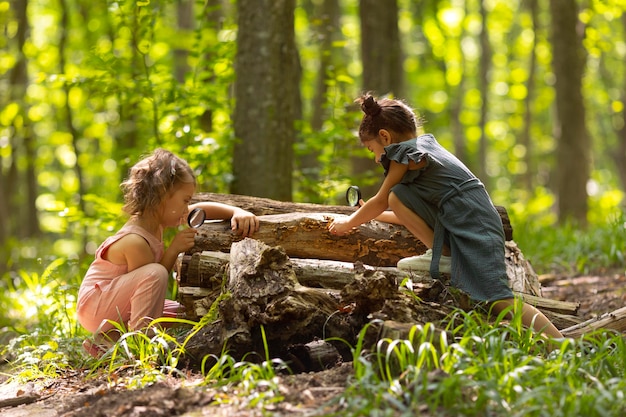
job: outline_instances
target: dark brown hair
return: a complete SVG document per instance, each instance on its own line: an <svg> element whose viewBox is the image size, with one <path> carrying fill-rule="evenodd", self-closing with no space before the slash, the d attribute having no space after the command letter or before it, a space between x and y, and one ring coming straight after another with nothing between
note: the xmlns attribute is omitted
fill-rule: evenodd
<svg viewBox="0 0 626 417"><path fill-rule="evenodd" d="M142 214L158 207L166 195L170 192L177 183L196 183L195 175L186 161L178 157L169 151L160 148L155 150L152 154L135 164L130 170L129 177L120 185L123 191L125 204L123 210L131 215Z"/></svg>
<svg viewBox="0 0 626 417"><path fill-rule="evenodd" d="M361 141L364 142L377 138L381 128L402 135L411 134L416 135L419 127L421 127L421 120L417 118L414 112L403 100L384 98L376 100L369 92L356 99L355 102L360 104L361 109L364 113L359 129L359 136Z"/></svg>

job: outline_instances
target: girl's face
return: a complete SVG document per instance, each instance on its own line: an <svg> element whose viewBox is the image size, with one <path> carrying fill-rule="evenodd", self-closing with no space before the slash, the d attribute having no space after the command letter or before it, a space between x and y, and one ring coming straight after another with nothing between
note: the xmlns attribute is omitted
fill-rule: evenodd
<svg viewBox="0 0 626 417"><path fill-rule="evenodd" d="M161 213L162 213L161 223L163 227L174 227L184 223L189 210L188 206L194 193L196 188L195 183L180 183L175 185L167 197L163 200Z"/></svg>
<svg viewBox="0 0 626 417"><path fill-rule="evenodd" d="M385 144L384 146L378 139L371 139L373 140L364 141L363 144L369 151L373 153L375 158L375 163L380 164L382 154L384 154L385 153L384 148Z"/></svg>

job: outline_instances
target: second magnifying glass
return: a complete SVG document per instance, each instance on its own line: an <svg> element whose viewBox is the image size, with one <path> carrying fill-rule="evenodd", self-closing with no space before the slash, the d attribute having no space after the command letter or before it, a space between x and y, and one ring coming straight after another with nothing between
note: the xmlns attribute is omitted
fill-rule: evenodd
<svg viewBox="0 0 626 417"><path fill-rule="evenodd" d="M203 224L206 218L206 215L203 209L196 207L189 214L187 220L188 225L193 228L197 228Z"/></svg>
<svg viewBox="0 0 626 417"><path fill-rule="evenodd" d="M346 200L349 206L355 207L359 205L359 203L362 198L361 192L359 187L353 185L348 188L346 192Z"/></svg>

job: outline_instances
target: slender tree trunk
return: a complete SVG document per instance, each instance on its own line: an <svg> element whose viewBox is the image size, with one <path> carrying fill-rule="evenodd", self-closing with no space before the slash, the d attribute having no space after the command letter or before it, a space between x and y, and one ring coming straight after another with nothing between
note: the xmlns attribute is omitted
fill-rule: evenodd
<svg viewBox="0 0 626 417"><path fill-rule="evenodd" d="M614 158L623 190L626 191L626 106L624 106L622 110L622 120L623 120L621 128L618 130L617 135L618 142L616 151L614 154ZM622 90L622 103L626 103L626 72L624 72ZM625 35L626 33L626 13L622 13L622 24Z"/></svg>
<svg viewBox="0 0 626 417"><path fill-rule="evenodd" d="M465 55L461 52L460 57L462 72L458 85L454 86L449 86L451 99L450 114L450 119L451 129L453 136L454 150L455 156L469 166L471 165L469 159L466 143L466 139L463 126L460 119L465 93L465 88L466 78L465 74L466 64ZM459 41L466 36L465 24L463 24L459 37ZM467 16L467 5L465 4L464 16Z"/></svg>
<svg viewBox="0 0 626 417"><path fill-rule="evenodd" d="M5 179L4 190L7 194L3 194L4 206L2 210L7 214L7 222L3 228L4 237L13 236L20 238L25 238L39 235L40 231L35 202L38 193L35 167L36 151L36 145L28 113L29 107L25 99L28 82L28 76L27 59L23 51L30 32L27 9L29 3L25 0L12 2L17 23L18 23L14 49L17 53L16 63L9 72L10 102L18 105L18 111L11 130L10 144L12 151L8 163L7 175ZM25 169L22 174L18 165L19 155L23 152L25 162Z"/></svg>
<svg viewBox="0 0 626 417"><path fill-rule="evenodd" d="M234 129L237 140L234 150L233 172L234 178L231 189L232 193L272 198L285 201L292 199L293 145L296 134L294 123L300 111L299 83L300 73L298 54L295 43L294 24L295 0L241 0L237 3L238 11L238 36L237 43L235 92L236 98L234 120Z"/></svg>
<svg viewBox="0 0 626 417"><path fill-rule="evenodd" d="M490 189L490 178L487 171L487 157L488 143L486 131L486 127L488 119L489 105L489 87L491 60L491 48L489 40L488 25L488 14L485 8L485 0L480 0L480 10L482 25L480 36L481 54L480 59L479 78L481 101L481 106L479 126L481 131L478 154L477 175L485 185L486 189Z"/></svg>
<svg viewBox="0 0 626 417"><path fill-rule="evenodd" d="M177 0L176 4L177 24L177 29L185 35L194 30L194 0ZM181 45L177 45L173 52L174 56L174 74L175 78L179 84L183 84L185 82L185 78L189 71L189 66L187 61L189 53L188 49Z"/></svg>
<svg viewBox="0 0 626 417"><path fill-rule="evenodd" d="M65 115L65 125L72 138L72 143L73 151L76 156L76 163L74 168L78 181L79 205L81 212L85 213L85 203L83 198L86 193L85 181L80 161L82 160L80 148L78 145L78 140L81 135L77 130L74 123L74 117L70 97L70 88L66 83L63 88L66 97L64 105ZM69 12L66 0L60 0L61 19L60 24L59 57L59 65L61 73L66 73L66 59L65 57L69 26Z"/></svg>
<svg viewBox="0 0 626 417"><path fill-rule="evenodd" d="M205 3L204 12L204 16L207 21L210 22L209 26L214 32L217 39L217 33L220 29L221 24L224 17L222 7L221 0L207 0ZM205 132L211 132L213 129L213 110L209 107L207 107L200 117L199 122L200 125ZM201 82L211 84L215 78L212 71L206 71L210 74ZM205 61L212 62L213 58L212 54L208 53L205 56ZM211 24L214 26L211 28Z"/></svg>
<svg viewBox="0 0 626 417"><path fill-rule="evenodd" d="M398 6L396 0L360 0L359 6L361 25L361 56L363 68L363 76L362 85L364 91L371 91L378 95L390 94L404 99L403 81L402 52L399 34L398 21ZM369 198L377 192L381 181L381 177L376 165L371 157L353 157L353 171L357 178L364 178L365 182L360 184L365 198Z"/></svg>
<svg viewBox="0 0 626 417"><path fill-rule="evenodd" d="M119 105L119 118L120 122L115 131L113 136L117 137L116 146L114 153L114 159L120 162L120 183L125 179L132 164L133 159L132 155L139 146L141 140L139 134L139 118L138 114L142 95L139 91L119 91L116 98ZM120 80L120 84L123 85L127 79L136 80L140 78L141 59L137 50L136 45L132 45L130 63L127 68L128 72L124 71L117 75ZM137 18L133 16L126 16L131 22L125 21L121 24L126 26L132 33L137 33ZM113 31L111 41L116 42L116 35ZM121 30L118 26L117 31Z"/></svg>
<svg viewBox="0 0 626 417"><path fill-rule="evenodd" d="M553 36L552 40L553 52L553 67L556 78L555 86L558 121L557 142L557 189L559 221L574 220L586 226L588 205L586 188L590 175L590 161L591 147L585 119L585 110L582 92L582 82L585 58L582 43L582 35L577 32L580 24L576 0L551 0L550 5L552 18Z"/></svg>
<svg viewBox="0 0 626 417"><path fill-rule="evenodd" d="M538 15L538 4L537 0L528 0L528 8L531 15L534 35L533 43L530 52L530 58L528 71L527 88L527 94L524 103L525 110L524 119L524 125L520 140L521 145L525 147L525 152L524 161L526 166L526 170L522 175L522 183L525 189L531 194L534 187L534 183L533 179L535 174L533 149L531 137L532 119L532 107L535 89L536 66L537 58L536 50L537 40L537 32L539 28Z"/></svg>
<svg viewBox="0 0 626 417"><path fill-rule="evenodd" d="M336 52L337 48L332 45L340 35L340 24L341 10L338 0L324 0L320 8L314 6L317 11L314 21L318 22L315 36L321 41L319 45L319 65L312 107L311 128L313 132L321 131L326 117L328 85L333 67L337 64ZM302 176L302 180L299 186L307 201L321 203L319 190L319 173L321 168L319 160L320 151L313 149L299 156L299 166Z"/></svg>

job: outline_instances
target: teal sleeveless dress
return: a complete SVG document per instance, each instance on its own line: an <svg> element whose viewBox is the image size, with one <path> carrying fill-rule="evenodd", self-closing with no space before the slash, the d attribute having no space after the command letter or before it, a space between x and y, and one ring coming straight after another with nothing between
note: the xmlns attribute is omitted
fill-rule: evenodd
<svg viewBox="0 0 626 417"><path fill-rule="evenodd" d="M381 161L387 175L391 160L407 166L410 160L418 163L426 158L426 166L418 170L409 170L391 190L405 206L412 210L434 230L433 256L430 271L432 278L439 278L438 266L444 242L451 250L451 285L469 294L474 301L490 301L512 298L513 294L508 284L505 260L505 239L501 219L484 186L462 162L439 144L432 135L428 134L403 142L386 146Z"/></svg>

